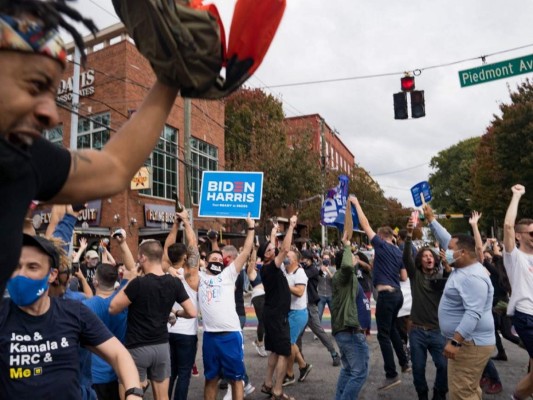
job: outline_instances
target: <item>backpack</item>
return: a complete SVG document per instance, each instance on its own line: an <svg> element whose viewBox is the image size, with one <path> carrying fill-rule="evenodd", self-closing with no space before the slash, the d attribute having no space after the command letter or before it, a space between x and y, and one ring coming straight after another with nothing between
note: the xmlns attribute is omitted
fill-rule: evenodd
<svg viewBox="0 0 533 400"><path fill-rule="evenodd" d="M201 0L112 0L115 10L141 54L148 59L158 79L168 86L179 87L183 97L208 99L217 99L228 95L242 85L260 65L277 30L286 5L286 0L237 0L234 11L229 37L229 46L226 51L225 30L215 5L204 5ZM220 74L223 67L227 68L224 79Z"/></svg>

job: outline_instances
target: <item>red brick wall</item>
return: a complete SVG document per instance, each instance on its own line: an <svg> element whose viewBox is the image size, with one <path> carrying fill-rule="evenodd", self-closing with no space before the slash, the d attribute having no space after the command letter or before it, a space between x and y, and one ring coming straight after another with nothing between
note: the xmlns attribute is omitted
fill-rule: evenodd
<svg viewBox="0 0 533 400"><path fill-rule="evenodd" d="M122 41L89 54L86 67L95 70L94 95L80 98L80 118L109 111L111 116L111 129L118 130L127 119L128 111L138 109L151 86L156 80L147 60L138 52L133 44L127 41ZM129 243L132 250L136 250L139 239L138 230L144 226L143 205L148 204L173 205L173 202L155 197L140 195L135 191L127 190L122 193L102 200L102 212L101 227L114 228L118 226L125 227L130 236ZM219 170L224 168L224 102L218 101L193 100L191 127L192 136L217 147L219 156ZM166 123L178 130L178 158L184 161L184 120L183 99L178 97ZM71 112L60 109L60 117L63 125L64 145L69 148ZM184 198L185 169L183 162L178 162L178 182L180 197ZM195 228L208 228L219 225L210 220L201 220L195 219ZM70 62L64 74L64 80L73 75L73 64ZM127 227L132 217L138 221L136 226ZM114 214L119 214L121 219L118 223L113 220ZM194 207L194 215L197 216L197 207Z"/></svg>

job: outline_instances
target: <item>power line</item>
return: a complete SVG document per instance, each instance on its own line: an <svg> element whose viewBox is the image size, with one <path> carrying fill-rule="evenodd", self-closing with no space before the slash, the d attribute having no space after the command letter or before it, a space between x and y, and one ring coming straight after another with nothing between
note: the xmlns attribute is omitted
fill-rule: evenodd
<svg viewBox="0 0 533 400"><path fill-rule="evenodd" d="M267 86L262 87L262 89L267 89L287 87L292 87L328 83L341 82L345 81L371 79L381 77L402 75L406 72L420 72L427 70L445 67L476 60L481 60L485 63L486 58L493 56L510 52L530 47L533 47L533 43L524 45L480 56L463 59L429 66L418 68L412 70L395 72L389 72L376 74L364 75L340 78L336 78L319 80L287 83Z"/></svg>
<svg viewBox="0 0 533 400"><path fill-rule="evenodd" d="M414 166L399 170L396 170L384 173L375 174L371 174L372 177L388 175L395 174L418 168L422 167L423 166L429 165L429 162L425 162L425 163Z"/></svg>
<svg viewBox="0 0 533 400"><path fill-rule="evenodd" d="M105 12L109 15L116 19L120 21L120 20L116 15L109 11L107 9L100 5L96 2L92 0L89 0L90 2Z"/></svg>

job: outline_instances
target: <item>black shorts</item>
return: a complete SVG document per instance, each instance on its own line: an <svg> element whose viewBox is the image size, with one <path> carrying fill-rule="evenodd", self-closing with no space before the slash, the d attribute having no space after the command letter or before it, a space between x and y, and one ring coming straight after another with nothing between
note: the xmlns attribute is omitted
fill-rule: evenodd
<svg viewBox="0 0 533 400"><path fill-rule="evenodd" d="M290 356L291 352L290 333L290 328L288 318L288 314L282 315L275 313L269 313L267 309L264 309L263 316L263 320L265 332L265 349L279 355L286 356Z"/></svg>

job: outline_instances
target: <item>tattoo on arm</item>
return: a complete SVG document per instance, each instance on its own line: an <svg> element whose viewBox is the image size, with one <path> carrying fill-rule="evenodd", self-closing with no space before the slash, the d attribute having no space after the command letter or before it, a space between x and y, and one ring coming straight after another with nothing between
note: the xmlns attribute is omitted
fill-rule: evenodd
<svg viewBox="0 0 533 400"><path fill-rule="evenodd" d="M72 172L77 172L78 166L78 160L80 160L86 162L90 164L92 163L91 159L85 155L81 152L77 151L73 151L72 153L71 151L72 161Z"/></svg>
<svg viewBox="0 0 533 400"><path fill-rule="evenodd" d="M199 261L200 257L199 251L195 245L192 245L187 247L187 263L188 267L193 268L198 268Z"/></svg>

